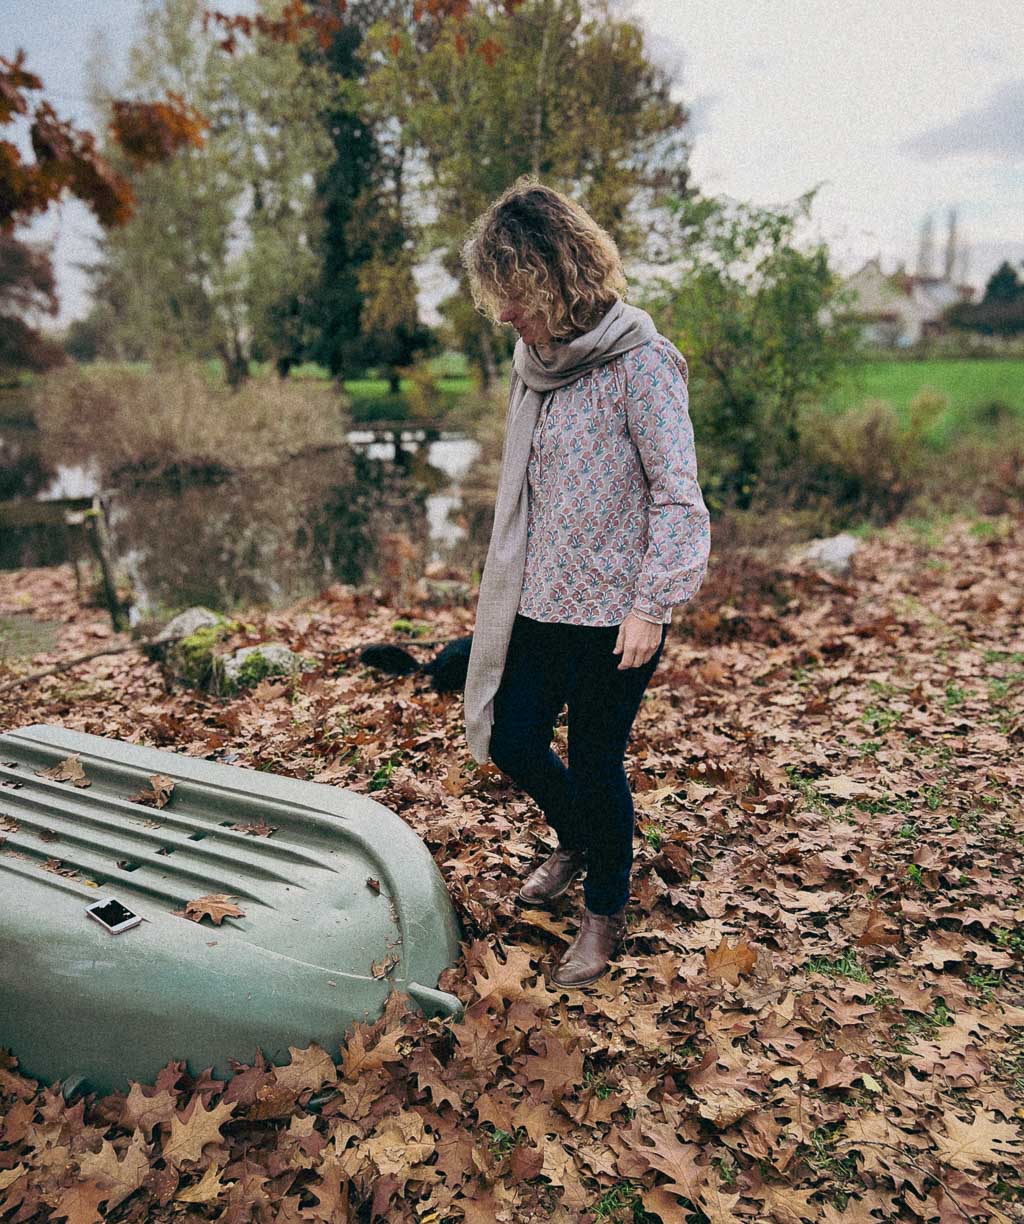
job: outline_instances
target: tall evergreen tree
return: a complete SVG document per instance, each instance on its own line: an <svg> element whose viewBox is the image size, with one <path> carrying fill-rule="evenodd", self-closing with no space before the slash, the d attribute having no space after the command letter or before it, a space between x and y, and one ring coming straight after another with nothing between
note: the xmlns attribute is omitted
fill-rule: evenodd
<svg viewBox="0 0 1024 1224"><path fill-rule="evenodd" d="M1009 262L1004 260L992 275L986 285L983 300L984 304L1013 302L1024 295L1024 283L1020 279L1016 271Z"/></svg>
<svg viewBox="0 0 1024 1224"><path fill-rule="evenodd" d="M353 222L360 195L372 177L380 157L373 129L361 112L361 78L364 68L357 55L368 22L377 17L380 4L364 3L349 6L346 23L335 34L325 52L310 47L303 55L307 62L320 57L338 84L335 99L321 111L320 120L330 139L333 153L329 163L317 178L316 195L321 224L317 248L319 273L310 303L309 324L312 335L305 356L324 365L338 378L353 372L365 361L360 322L362 299L359 283L359 267L370 257L370 247Z"/></svg>

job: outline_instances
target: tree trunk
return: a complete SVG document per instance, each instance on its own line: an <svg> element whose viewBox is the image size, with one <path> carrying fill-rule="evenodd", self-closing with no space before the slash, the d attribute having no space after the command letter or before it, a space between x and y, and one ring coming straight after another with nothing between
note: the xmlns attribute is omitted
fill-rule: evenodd
<svg viewBox="0 0 1024 1224"><path fill-rule="evenodd" d="M551 36L551 0L546 0L544 7L542 42L540 54L538 59L535 92L534 128L531 151L531 172L539 176L542 141L542 129L545 104L545 85Z"/></svg>
<svg viewBox="0 0 1024 1224"><path fill-rule="evenodd" d="M481 327L480 336L481 368L482 369L484 390L488 391L497 383L498 373L490 332L486 325Z"/></svg>
<svg viewBox="0 0 1024 1224"><path fill-rule="evenodd" d="M245 383L249 376L249 364L247 356L241 343L237 336L232 336L229 341L225 340L218 344L218 351L225 365L225 374L228 384L232 390L237 390Z"/></svg>

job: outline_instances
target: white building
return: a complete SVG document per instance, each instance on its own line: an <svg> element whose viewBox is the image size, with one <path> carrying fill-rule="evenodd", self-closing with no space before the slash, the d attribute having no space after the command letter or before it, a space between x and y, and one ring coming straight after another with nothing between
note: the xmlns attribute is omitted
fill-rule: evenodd
<svg viewBox="0 0 1024 1224"><path fill-rule="evenodd" d="M855 273L844 280L843 285L855 292L855 299L847 308L847 313L862 321L864 342L881 347L906 347L917 343L926 336L940 334L946 330L941 316L948 306L961 301L970 301L974 293L973 286L955 284L944 276L922 276L907 273L902 263L892 275L882 273L880 256L869 260Z"/></svg>

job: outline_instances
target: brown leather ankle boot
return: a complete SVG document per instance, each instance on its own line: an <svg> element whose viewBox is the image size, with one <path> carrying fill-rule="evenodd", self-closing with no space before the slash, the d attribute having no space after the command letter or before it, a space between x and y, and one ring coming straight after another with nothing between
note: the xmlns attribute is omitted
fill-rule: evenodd
<svg viewBox="0 0 1024 1224"><path fill-rule="evenodd" d="M541 906L565 893L577 877L585 872L585 851L568 851L559 846L548 858L529 875L517 894L519 902L528 906Z"/></svg>
<svg viewBox="0 0 1024 1224"><path fill-rule="evenodd" d="M594 982L605 973L626 929L625 906L612 915L598 915L584 906L578 935L551 974L550 982L563 987L580 987Z"/></svg>

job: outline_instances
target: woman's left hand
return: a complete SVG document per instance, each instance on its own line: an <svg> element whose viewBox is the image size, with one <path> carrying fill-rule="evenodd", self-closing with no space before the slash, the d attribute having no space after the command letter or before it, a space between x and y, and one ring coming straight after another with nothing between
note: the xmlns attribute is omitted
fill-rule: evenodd
<svg viewBox="0 0 1024 1224"><path fill-rule="evenodd" d="M620 625L613 653L622 652L622 658L618 666L618 670L641 666L651 658L661 642L662 626L628 614L626 618Z"/></svg>

